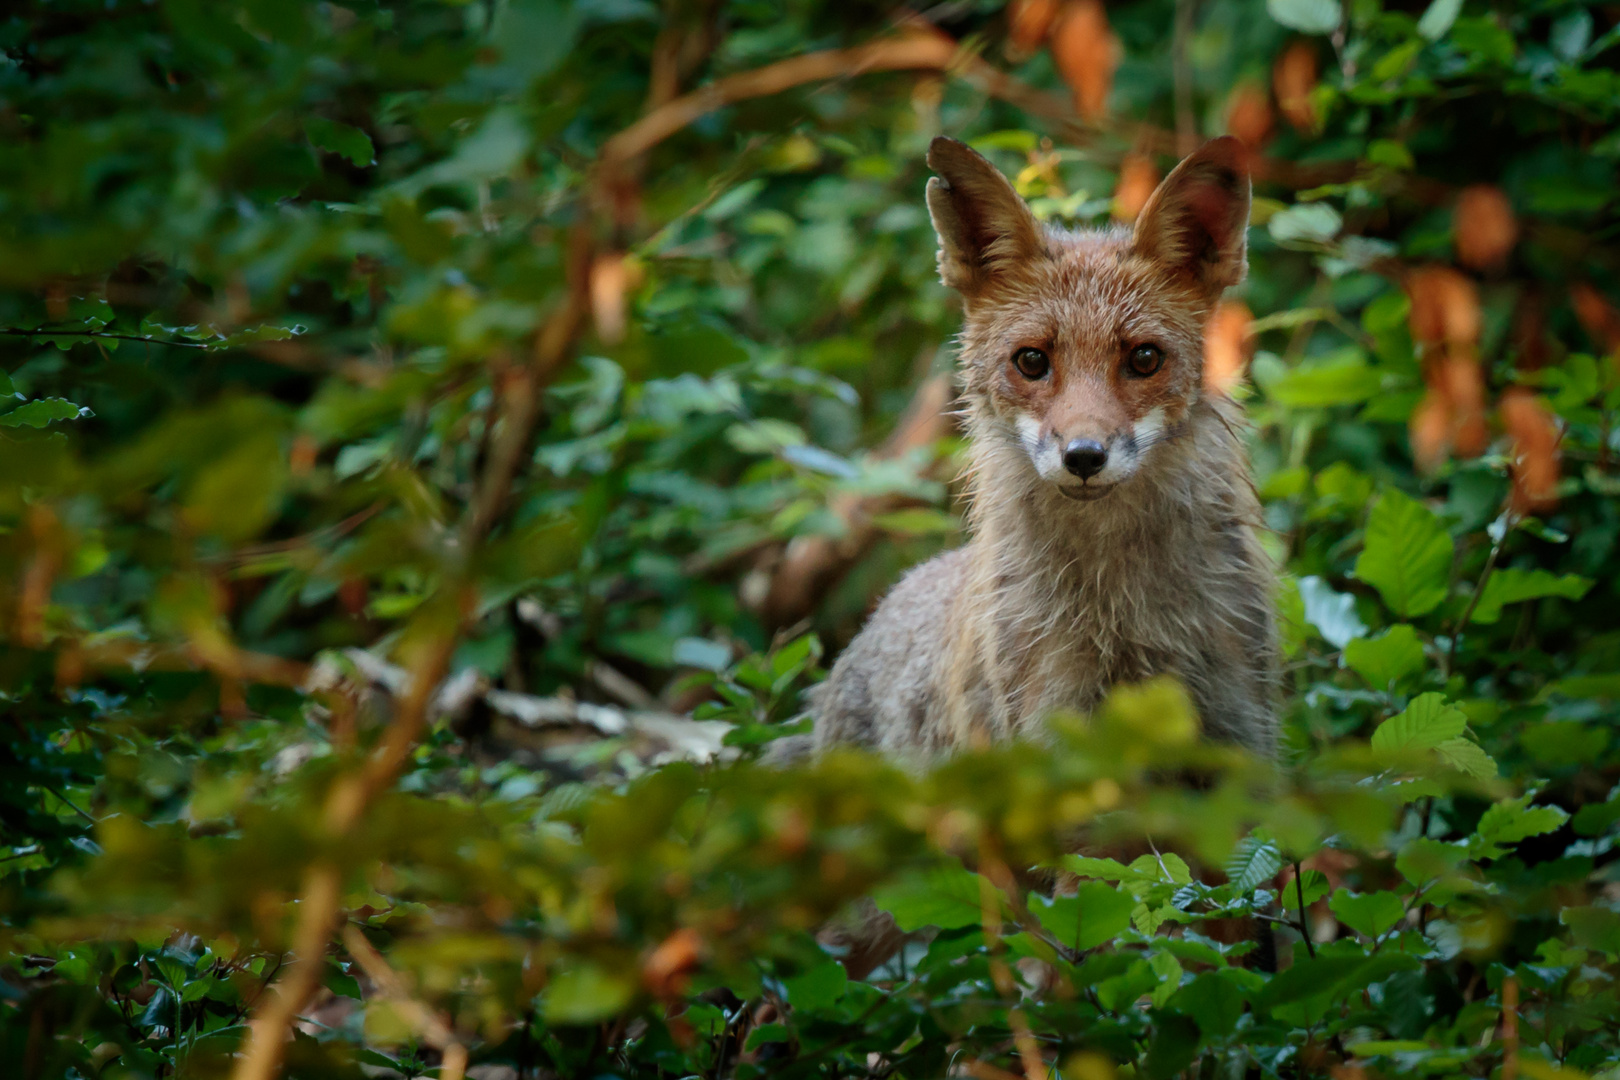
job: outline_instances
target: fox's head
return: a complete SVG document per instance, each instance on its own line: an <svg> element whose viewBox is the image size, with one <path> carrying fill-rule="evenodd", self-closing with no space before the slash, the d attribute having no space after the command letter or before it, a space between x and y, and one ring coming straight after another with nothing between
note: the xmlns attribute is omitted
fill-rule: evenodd
<svg viewBox="0 0 1620 1080"><path fill-rule="evenodd" d="M939 264L943 281L962 295L967 313L961 342L964 385L981 436L999 437L1022 447L1038 476L1078 501L1099 498L1151 467L1158 447L1182 435L1203 387L1203 331L1222 290L1242 280L1246 272L1246 233L1251 197L1243 146L1231 137L1214 140L1187 158L1157 187L1133 227L1069 232L1040 225L1011 185L987 160L961 142L941 137L932 142L927 161L937 175L927 185L927 204L940 241Z"/></svg>

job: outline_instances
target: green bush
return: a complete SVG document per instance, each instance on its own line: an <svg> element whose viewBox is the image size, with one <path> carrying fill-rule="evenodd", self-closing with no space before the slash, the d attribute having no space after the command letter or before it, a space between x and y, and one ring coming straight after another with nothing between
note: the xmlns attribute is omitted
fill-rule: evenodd
<svg viewBox="0 0 1620 1080"><path fill-rule="evenodd" d="M19 1077L724 1076L1206 1076L1620 1076L1619 619L1615 607L1620 396L1617 13L1579 0L1141 0L1065 7L1048 41L1041 3L946 3L901 16L885 5L737 0L506 0L295 3L273 0L32 0L0 15L0 351L1 544L0 1059ZM936 277L922 154L936 133L969 138L1054 222L1102 224L1183 149L1230 128L1257 148L1252 267L1216 342L1228 366L1248 348L1253 458L1284 583L1286 753L1278 771L1201 742L1175 684L1121 688L1093 718L1055 717L1051 747L1004 747L916 773L852 752L783 771L754 760L773 739L803 730L803 693L902 569L960 540L959 439L940 416L958 312ZM816 933L868 896L914 935L884 967L852 980ZM1275 931L1275 975L1234 921Z"/></svg>

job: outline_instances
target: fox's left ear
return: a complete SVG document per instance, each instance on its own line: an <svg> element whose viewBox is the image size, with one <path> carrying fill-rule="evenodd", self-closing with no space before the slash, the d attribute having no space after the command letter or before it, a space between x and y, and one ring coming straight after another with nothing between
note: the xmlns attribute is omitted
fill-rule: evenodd
<svg viewBox="0 0 1620 1080"><path fill-rule="evenodd" d="M1209 142L1182 161L1156 189L1137 218L1133 242L1134 251L1175 273L1188 275L1213 296L1242 281L1246 273L1246 237L1251 199L1246 147L1235 137L1225 136Z"/></svg>

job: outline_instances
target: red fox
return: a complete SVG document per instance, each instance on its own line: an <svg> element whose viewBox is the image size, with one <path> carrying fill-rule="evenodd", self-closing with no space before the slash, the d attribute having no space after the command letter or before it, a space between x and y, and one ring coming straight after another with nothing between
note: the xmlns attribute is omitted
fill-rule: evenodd
<svg viewBox="0 0 1620 1080"><path fill-rule="evenodd" d="M1264 757L1275 753L1273 569L1258 540L1260 509L1241 440L1242 407L1202 378L1205 324L1224 290L1245 278L1250 187L1243 146L1231 137L1213 140L1187 158L1161 183L1131 226L1070 232L1039 224L1007 179L968 145L942 136L931 144L926 200L939 241L940 276L964 301L960 367L970 452L970 543L915 568L894 588L836 663L813 703L815 750L851 742L908 759L1040 733L1040 721L1054 710L1091 710L1111 686L1169 672L1186 684L1210 739L1237 743Z"/></svg>

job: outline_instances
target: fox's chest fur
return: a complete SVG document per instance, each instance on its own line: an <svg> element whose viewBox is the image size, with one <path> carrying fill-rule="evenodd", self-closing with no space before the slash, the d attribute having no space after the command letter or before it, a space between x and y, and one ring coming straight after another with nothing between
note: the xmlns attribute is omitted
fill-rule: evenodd
<svg viewBox="0 0 1620 1080"><path fill-rule="evenodd" d="M1208 736L1269 754L1274 750L1271 674L1274 658L1269 568L1258 541L1259 510L1233 430L1237 407L1222 398L1197 405L1169 460L1154 478L1093 503L1075 504L1043 485L992 422L976 416L972 518L974 541L910 571L839 659L817 700L816 745L855 742L903 756L937 753L1019 736L1040 737L1040 720L1058 710L1090 710L1114 684L1173 673L1188 685Z"/></svg>

